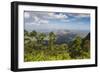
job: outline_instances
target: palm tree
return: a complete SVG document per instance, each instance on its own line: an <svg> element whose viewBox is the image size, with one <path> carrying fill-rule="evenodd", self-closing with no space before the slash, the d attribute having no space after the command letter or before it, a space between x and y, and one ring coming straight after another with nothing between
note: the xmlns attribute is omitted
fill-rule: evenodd
<svg viewBox="0 0 100 73"><path fill-rule="evenodd" d="M49 45L50 49L53 49L53 46L56 39L56 35L52 32L50 32L49 35Z"/></svg>

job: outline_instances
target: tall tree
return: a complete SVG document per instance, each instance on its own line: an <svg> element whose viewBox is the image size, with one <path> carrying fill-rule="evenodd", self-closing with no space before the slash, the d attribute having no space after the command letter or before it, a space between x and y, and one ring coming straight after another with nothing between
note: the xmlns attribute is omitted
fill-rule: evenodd
<svg viewBox="0 0 100 73"><path fill-rule="evenodd" d="M31 33L30 31L30 35L33 39L35 37L36 39L37 33L36 31L32 31Z"/></svg>
<svg viewBox="0 0 100 73"><path fill-rule="evenodd" d="M24 36L28 36L29 34L27 30L24 30Z"/></svg>
<svg viewBox="0 0 100 73"><path fill-rule="evenodd" d="M35 49L36 44L36 40L37 32L36 31L32 31L31 33L30 31L31 42L33 45L31 46Z"/></svg>
<svg viewBox="0 0 100 73"><path fill-rule="evenodd" d="M47 36L43 33L41 33L40 32L39 37L40 44L43 44L44 38Z"/></svg>
<svg viewBox="0 0 100 73"><path fill-rule="evenodd" d="M50 32L49 35L49 48L52 49L53 49L54 42L56 41L56 35L52 32Z"/></svg>
<svg viewBox="0 0 100 73"><path fill-rule="evenodd" d="M41 49L43 45L44 39L46 36L44 33L38 33L36 37L37 43L38 44L37 47L39 49Z"/></svg>
<svg viewBox="0 0 100 73"><path fill-rule="evenodd" d="M85 58L90 58L90 34L89 32L85 38L83 38L82 45L82 57Z"/></svg>
<svg viewBox="0 0 100 73"><path fill-rule="evenodd" d="M83 51L88 52L90 51L90 33L88 33L88 35L84 38L82 43Z"/></svg>
<svg viewBox="0 0 100 73"><path fill-rule="evenodd" d="M82 50L81 46L82 40L78 35L73 42L70 49L70 56L75 59L80 58L82 57L80 57L81 55L81 48Z"/></svg>
<svg viewBox="0 0 100 73"><path fill-rule="evenodd" d="M25 44L30 42L31 41L29 37L29 32L26 30L24 30L24 42Z"/></svg>

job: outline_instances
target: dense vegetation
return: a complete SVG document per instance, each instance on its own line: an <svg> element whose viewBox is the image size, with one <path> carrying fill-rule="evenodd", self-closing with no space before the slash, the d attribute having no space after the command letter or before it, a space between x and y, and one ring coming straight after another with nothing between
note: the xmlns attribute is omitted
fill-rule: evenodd
<svg viewBox="0 0 100 73"><path fill-rule="evenodd" d="M84 38L82 39L81 37L77 36L76 37L73 41L69 43L65 43L57 44L56 39L57 41L57 36L52 32L51 32L47 34L34 31L30 32L29 32L25 30L24 31L24 60L25 62L32 61L40 61L55 60L63 60L78 59L86 59L90 58L90 34L89 34Z"/></svg>

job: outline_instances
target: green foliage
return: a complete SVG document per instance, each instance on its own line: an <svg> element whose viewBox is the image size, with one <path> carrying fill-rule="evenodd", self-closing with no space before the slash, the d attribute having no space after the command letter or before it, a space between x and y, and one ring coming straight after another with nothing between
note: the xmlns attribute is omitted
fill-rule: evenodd
<svg viewBox="0 0 100 73"><path fill-rule="evenodd" d="M70 56L73 58L78 59L76 58L80 58L81 52L81 45L82 41L80 37L77 36L73 42L71 46L70 52Z"/></svg>
<svg viewBox="0 0 100 73"><path fill-rule="evenodd" d="M30 31L30 36L33 37L34 37L38 34L37 33L36 31L32 31L31 33Z"/></svg>
<svg viewBox="0 0 100 73"><path fill-rule="evenodd" d="M40 33L35 31L29 32L25 30L24 31L24 37L25 35L24 40L24 61L26 62L31 61L29 62L34 61L46 61L51 60L49 61L54 60L63 60L78 59L86 59L90 58L90 40L87 40L87 39L83 41L82 38L81 39L78 35L71 43L66 43L58 44L54 43L56 42L56 38L57 36L52 32L51 32L47 35L43 33ZM45 40L48 41L48 44L45 44L44 42Z"/></svg>
<svg viewBox="0 0 100 73"><path fill-rule="evenodd" d="M50 32L49 35L49 47L52 51L53 50L55 39L56 41L56 35L52 32Z"/></svg>
<svg viewBox="0 0 100 73"><path fill-rule="evenodd" d="M43 33L39 33L41 34L38 34L37 38L38 44L43 44L43 41L46 35Z"/></svg>
<svg viewBox="0 0 100 73"><path fill-rule="evenodd" d="M29 34L27 30L24 30L24 35L27 35L28 37L28 33Z"/></svg>
<svg viewBox="0 0 100 73"><path fill-rule="evenodd" d="M35 52L25 54L24 58L26 58L23 60L28 61L41 61L54 60L61 60L70 59L70 57L68 53L65 52L67 51L63 51L63 53L60 51L58 51L54 50L56 51L44 50L32 50Z"/></svg>
<svg viewBox="0 0 100 73"><path fill-rule="evenodd" d="M88 40L86 40L84 41L82 47L83 45L83 49L85 52L89 52L90 50L90 41Z"/></svg>

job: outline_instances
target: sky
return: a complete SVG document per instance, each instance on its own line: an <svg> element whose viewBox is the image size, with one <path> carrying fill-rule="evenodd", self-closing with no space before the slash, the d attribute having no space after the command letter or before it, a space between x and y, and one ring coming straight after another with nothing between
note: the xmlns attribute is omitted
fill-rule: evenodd
<svg viewBox="0 0 100 73"><path fill-rule="evenodd" d="M41 30L39 31L44 30L88 30L89 32L90 28L90 14L82 13L69 13L63 12L65 13L59 12L45 12L39 11L41 12L37 11L24 11L24 25L25 29L30 31L35 30Z"/></svg>

